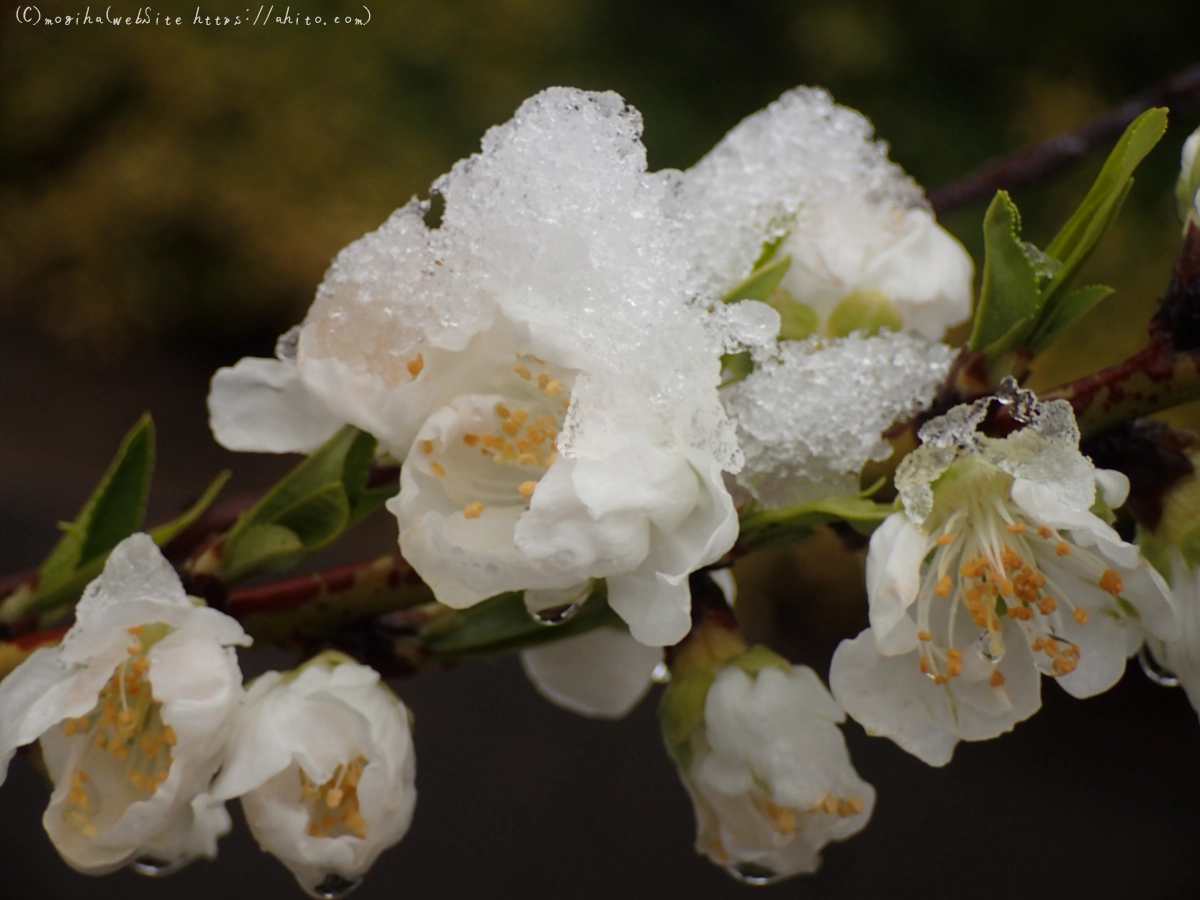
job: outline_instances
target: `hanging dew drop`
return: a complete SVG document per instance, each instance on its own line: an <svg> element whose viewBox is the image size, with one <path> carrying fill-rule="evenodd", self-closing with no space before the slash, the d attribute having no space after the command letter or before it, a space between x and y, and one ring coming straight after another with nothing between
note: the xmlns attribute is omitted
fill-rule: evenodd
<svg viewBox="0 0 1200 900"><path fill-rule="evenodd" d="M735 879L745 884L753 886L767 886L783 880L782 876L767 868L753 863L745 862L725 867L725 871Z"/></svg>
<svg viewBox="0 0 1200 900"><path fill-rule="evenodd" d="M975 648L981 658L991 663L999 663L1005 655L1005 647L1003 637L999 632L993 633L985 630L980 634L975 643Z"/></svg>
<svg viewBox="0 0 1200 900"><path fill-rule="evenodd" d="M1181 684L1176 674L1159 663L1155 658L1153 653L1143 644L1138 653L1138 660L1145 675L1154 683L1163 687L1177 687Z"/></svg>
<svg viewBox="0 0 1200 900"><path fill-rule="evenodd" d="M166 863L150 858L141 858L130 863L128 867L131 871L146 877L155 878L165 877L176 873L188 866L194 861L196 857L185 857L170 863Z"/></svg>
<svg viewBox="0 0 1200 900"><path fill-rule="evenodd" d="M318 900L338 900L345 897L358 888L363 883L361 878L348 879L334 873L330 873L312 889L305 888L305 894Z"/></svg>
<svg viewBox="0 0 1200 900"><path fill-rule="evenodd" d="M570 603L539 610L533 614L534 619L541 625L550 626L555 626L563 624L575 616L581 608L582 603Z"/></svg>
<svg viewBox="0 0 1200 900"><path fill-rule="evenodd" d="M664 661L657 664L652 673L651 678L654 683L665 684L671 682L671 674L669 668Z"/></svg>

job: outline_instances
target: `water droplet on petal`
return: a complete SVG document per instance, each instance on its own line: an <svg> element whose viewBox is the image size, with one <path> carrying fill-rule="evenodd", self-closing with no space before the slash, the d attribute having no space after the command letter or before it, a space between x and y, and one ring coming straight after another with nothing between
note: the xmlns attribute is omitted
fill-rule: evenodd
<svg viewBox="0 0 1200 900"><path fill-rule="evenodd" d="M724 867L726 871L735 879L745 884L755 886L767 886L781 881L784 877L767 868L753 863L745 862Z"/></svg>
<svg viewBox="0 0 1200 900"><path fill-rule="evenodd" d="M275 347L275 356L282 362L294 364L297 358L298 344L302 327L298 325L290 329L278 338Z"/></svg>
<svg viewBox="0 0 1200 900"><path fill-rule="evenodd" d="M652 673L651 678L654 683L665 684L671 682L671 675L669 667L663 662L659 662L656 666Z"/></svg>
<svg viewBox="0 0 1200 900"><path fill-rule="evenodd" d="M1138 660L1145 675L1155 684L1165 687L1179 687L1180 681L1177 675L1159 663L1147 646L1143 644L1138 653Z"/></svg>
<svg viewBox="0 0 1200 900"><path fill-rule="evenodd" d="M582 603L570 603L538 610L532 616L539 624L547 626L555 626L563 624L575 616L581 608Z"/></svg>
<svg viewBox="0 0 1200 900"><path fill-rule="evenodd" d="M164 877L174 874L191 864L197 858L189 856L170 863L165 863L148 857L135 860L129 864L128 868L135 873L148 877L155 878Z"/></svg>
<svg viewBox="0 0 1200 900"><path fill-rule="evenodd" d="M1004 639L1000 633L993 635L985 629L975 641L975 648L979 655L985 660L992 663L999 663L1005 655Z"/></svg>
<svg viewBox="0 0 1200 900"><path fill-rule="evenodd" d="M352 892L360 886L363 880L359 878L348 879L334 873L330 873L312 889L305 889L305 893L318 900L339 900Z"/></svg>

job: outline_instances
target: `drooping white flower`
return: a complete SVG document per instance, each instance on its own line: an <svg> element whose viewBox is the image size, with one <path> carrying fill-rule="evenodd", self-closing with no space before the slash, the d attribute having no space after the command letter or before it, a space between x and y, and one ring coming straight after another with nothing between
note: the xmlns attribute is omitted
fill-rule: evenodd
<svg viewBox="0 0 1200 900"><path fill-rule="evenodd" d="M381 853L403 838L410 825L416 801L414 753L407 708L380 681L376 671L329 652L311 660L296 673L267 672L251 685L213 795L225 800L240 797L249 827L263 849L280 859L308 891L323 885L354 881L366 873Z"/></svg>
<svg viewBox="0 0 1200 900"><path fill-rule="evenodd" d="M1189 223L1200 227L1200 129L1198 129L1184 141L1181 156L1181 165L1176 187L1176 199L1179 216L1186 228Z"/></svg>
<svg viewBox="0 0 1200 900"><path fill-rule="evenodd" d="M827 842L846 839L865 827L873 811L875 792L854 770L839 726L845 715L810 668L790 665L762 648L756 648L718 669L703 699L703 719L682 733L668 726L677 717L687 718L686 705L696 702L685 677L672 684L662 710L669 744L696 810L698 851L744 880L761 883L818 869L821 850Z"/></svg>
<svg viewBox="0 0 1200 900"><path fill-rule="evenodd" d="M1183 555L1177 548L1169 554L1170 586L1179 623L1179 634L1173 639L1164 641L1153 637L1146 638L1147 647L1157 661L1175 678L1186 693L1194 709L1200 712L1200 569L1188 564Z"/></svg>
<svg viewBox="0 0 1200 900"><path fill-rule="evenodd" d="M871 733L885 735L933 766L947 763L958 740L985 740L1008 730L1040 708L1040 674L1051 676L1072 695L1085 698L1109 689L1122 676L1127 655L1138 650L1146 631L1163 639L1176 633L1177 625L1166 584L1137 550L1090 510L1097 501L1111 509L1124 502L1129 482L1119 473L1096 469L1078 450L1079 433L1068 402L1037 403L1031 394L1008 387L1001 398L1025 427L1005 438L991 438L976 432L993 399L958 407L921 428L922 446L905 458L895 478L906 511L890 516L872 537L866 570L871 627L836 650L830 686L842 707Z"/></svg>
<svg viewBox="0 0 1200 900"><path fill-rule="evenodd" d="M782 342L777 359L767 360L743 380L722 391L727 411L736 418L745 464L735 477L739 487L765 508L777 508L860 491L860 474L869 461L884 461L894 450L883 434L894 422L905 421L927 407L944 381L955 351L916 335L886 332L874 336Z"/></svg>
<svg viewBox="0 0 1200 900"><path fill-rule="evenodd" d="M919 187L887 158L886 144L872 140L872 126L860 113L837 105L823 90L802 88L790 91L763 110L742 121L713 150L685 174L679 197L679 214L689 222L693 235L693 256L703 284L718 295L731 290L751 272L765 245L784 237L773 258L792 257L779 288L815 312L821 333L843 335L872 321L912 331L934 340L970 315L973 264L965 249L936 223Z"/></svg>
<svg viewBox="0 0 1200 900"><path fill-rule="evenodd" d="M298 336L294 376L336 421L351 423L375 435L389 452L403 461L400 495L388 504L399 520L401 550L442 603L461 608L507 590L579 593L594 579L607 579L609 601L640 642L661 647L681 639L689 626L687 574L723 556L736 538L737 520L721 474L741 465L734 434L717 395L725 336L696 304L685 228L666 212L675 176L646 173L640 116L616 95L552 89L527 100L511 122L487 132L481 153L459 163L433 187L447 203L439 227L426 225L427 204L411 202L380 228L344 250L333 264ZM243 449L280 449L281 433L299 450L318 425L277 427L288 411L306 415L273 364L270 375L284 385L276 415L257 417L251 413L269 388L219 372L209 401L219 440L233 434ZM270 418L274 437L256 436L253 423Z"/></svg>
<svg viewBox="0 0 1200 900"><path fill-rule="evenodd" d="M187 597L177 576L148 535L136 534L113 549L102 575L89 585L78 604L75 623L58 647L39 649L0 683L0 782L16 747L38 740L55 788L42 822L60 854L73 868L88 874L104 874L143 856L165 864L196 856L215 856L217 838L230 830L229 816L208 794L243 691L234 645L251 643L236 621Z"/></svg>

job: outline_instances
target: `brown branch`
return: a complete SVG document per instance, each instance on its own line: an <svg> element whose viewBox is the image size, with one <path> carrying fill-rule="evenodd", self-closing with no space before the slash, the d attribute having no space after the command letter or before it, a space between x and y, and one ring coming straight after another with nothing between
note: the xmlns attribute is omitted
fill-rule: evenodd
<svg viewBox="0 0 1200 900"><path fill-rule="evenodd" d="M1075 130L1021 150L1011 155L989 163L931 192L928 199L938 215L942 216L990 198L999 190L1011 190L1046 181L1081 161L1093 153L1110 147L1136 117L1151 107L1166 106L1175 114L1185 114L1200 104L1200 64L1196 64L1140 93L1123 104L1103 114Z"/></svg>

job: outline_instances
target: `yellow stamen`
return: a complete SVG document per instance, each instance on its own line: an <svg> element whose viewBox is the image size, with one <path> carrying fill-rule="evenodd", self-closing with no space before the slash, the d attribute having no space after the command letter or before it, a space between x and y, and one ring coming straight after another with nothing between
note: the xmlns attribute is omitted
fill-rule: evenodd
<svg viewBox="0 0 1200 900"><path fill-rule="evenodd" d="M521 379L528 381L532 379L532 374L526 366L519 364L514 366L513 370Z"/></svg>
<svg viewBox="0 0 1200 900"><path fill-rule="evenodd" d="M530 480L522 483L518 489L524 499L528 504L537 486L537 482Z"/></svg>
<svg viewBox="0 0 1200 900"><path fill-rule="evenodd" d="M476 519L480 518L484 510L484 505L478 502L474 502L464 507L463 514L466 519Z"/></svg>
<svg viewBox="0 0 1200 900"><path fill-rule="evenodd" d="M1102 574L1098 583L1100 588L1115 597L1121 593L1124 589L1124 584L1120 575L1115 571L1111 569L1106 569Z"/></svg>
<svg viewBox="0 0 1200 900"><path fill-rule="evenodd" d="M428 455L432 454L434 447L432 440L422 440L420 443L420 448L423 454Z"/></svg>
<svg viewBox="0 0 1200 900"><path fill-rule="evenodd" d="M1006 530L1010 533L1017 535L1022 534L1026 529L1026 523L1011 523L1006 525Z"/></svg>
<svg viewBox="0 0 1200 900"><path fill-rule="evenodd" d="M497 403L495 407L495 412L498 417L502 419L508 419L511 414L510 410L502 403Z"/></svg>
<svg viewBox="0 0 1200 900"><path fill-rule="evenodd" d="M430 468L435 476L442 477L445 475L445 470L438 462L430 462Z"/></svg>
<svg viewBox="0 0 1200 900"><path fill-rule="evenodd" d="M953 542L954 538L953 534L943 534L936 539L936 544L940 546L946 546Z"/></svg>
<svg viewBox="0 0 1200 900"><path fill-rule="evenodd" d="M1089 615L1087 611L1081 608L1076 608L1073 614L1073 617L1076 622L1081 625L1087 624L1089 617Z"/></svg>
<svg viewBox="0 0 1200 900"><path fill-rule="evenodd" d="M996 670L992 674L989 682L991 686L997 688L1003 686L1005 682L1005 677L1000 671Z"/></svg>
<svg viewBox="0 0 1200 900"><path fill-rule="evenodd" d="M1059 540L1056 545L1056 554L1061 557L1062 556L1070 555L1071 551L1070 545L1067 542Z"/></svg>
<svg viewBox="0 0 1200 900"><path fill-rule="evenodd" d="M407 363L406 368L407 370L414 379L420 374L424 367L423 354L419 354Z"/></svg>

